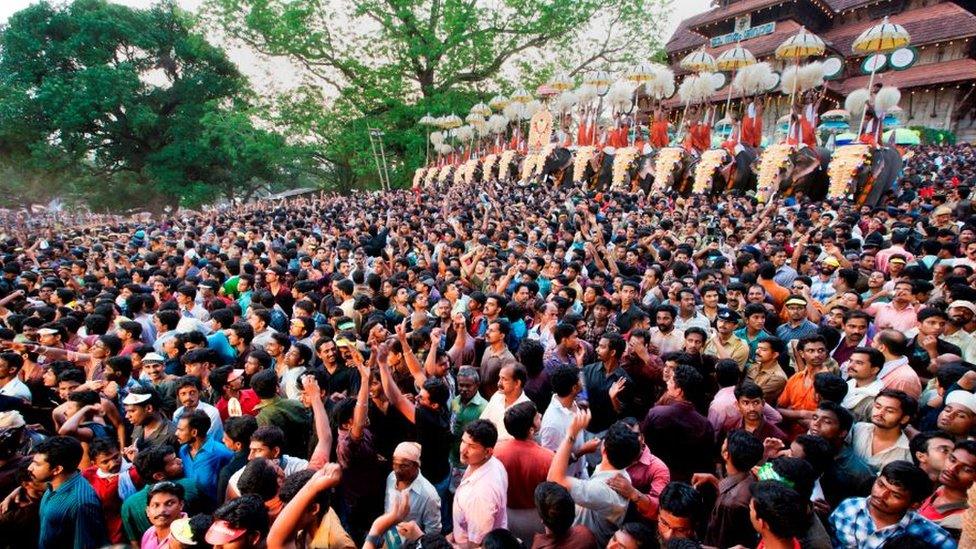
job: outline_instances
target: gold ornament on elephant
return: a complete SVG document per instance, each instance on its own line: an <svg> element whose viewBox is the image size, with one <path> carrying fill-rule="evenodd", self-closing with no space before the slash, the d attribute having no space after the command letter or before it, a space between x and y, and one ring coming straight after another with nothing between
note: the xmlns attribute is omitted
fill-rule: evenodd
<svg viewBox="0 0 976 549"><path fill-rule="evenodd" d="M762 153L757 181L757 198L763 203L775 189L777 179L788 164L795 149L793 145L783 143L768 146Z"/></svg>
<svg viewBox="0 0 976 549"><path fill-rule="evenodd" d="M553 131L553 119L552 115L547 108L540 108L531 118L530 123L528 145L528 150L534 152L538 152L550 143Z"/></svg>
<svg viewBox="0 0 976 549"><path fill-rule="evenodd" d="M695 177L692 192L695 194L702 194L707 193L711 184L713 176L722 164L725 163L728 153L725 149L711 149L702 153L701 157L695 171Z"/></svg>
<svg viewBox="0 0 976 549"><path fill-rule="evenodd" d="M685 154L684 149L677 147L668 147L658 151L655 163L655 176L653 188L656 191L665 191L664 187L665 183L678 165L682 160Z"/></svg>
<svg viewBox="0 0 976 549"><path fill-rule="evenodd" d="M862 166L870 163L869 157L871 150L870 145L858 144L852 144L837 148L832 155L828 170L829 183L828 198L841 198L849 192L853 192L852 183L856 175Z"/></svg>

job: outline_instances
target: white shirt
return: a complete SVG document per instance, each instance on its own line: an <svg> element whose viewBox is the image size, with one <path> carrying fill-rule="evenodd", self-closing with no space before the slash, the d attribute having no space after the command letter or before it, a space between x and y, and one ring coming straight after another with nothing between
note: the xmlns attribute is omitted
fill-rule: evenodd
<svg viewBox="0 0 976 549"><path fill-rule="evenodd" d="M286 398L299 401L301 392L297 382L299 378L307 369L303 366L289 368L281 375L279 383L282 392Z"/></svg>
<svg viewBox="0 0 976 549"><path fill-rule="evenodd" d="M27 403L31 403L32 399L32 395L29 389L18 377L14 377L1 388L0 389L0 394L11 397L19 398L26 401Z"/></svg>
<svg viewBox="0 0 976 549"><path fill-rule="evenodd" d="M507 528L507 498L508 476L504 466L496 457L492 457L474 471L470 466L466 471L456 491L453 506L453 532L456 545L462 546L469 541L474 545L480 545L484 537L491 531L497 528Z"/></svg>
<svg viewBox="0 0 976 549"><path fill-rule="evenodd" d="M552 395L551 401L542 418L538 437L540 446L556 452L569 429L574 417L576 407L575 402L571 409L563 406L556 395ZM588 478L588 471L585 466L585 459L580 458L568 465L566 476L584 479ZM574 440L572 451L577 453L585 442L582 430Z"/></svg>
<svg viewBox="0 0 976 549"><path fill-rule="evenodd" d="M878 471L890 462L900 460L911 461L911 455L909 441L903 431L894 445L875 454L872 453L873 435L875 428L875 424L864 422L854 424L851 436L853 451Z"/></svg>
<svg viewBox="0 0 976 549"><path fill-rule="evenodd" d="M510 406L505 407L505 395L499 390L491 398L480 416L480 419L486 419L495 425L498 432L498 442L515 438L510 435L504 425L504 414ZM518 398L512 405L530 401L523 391Z"/></svg>

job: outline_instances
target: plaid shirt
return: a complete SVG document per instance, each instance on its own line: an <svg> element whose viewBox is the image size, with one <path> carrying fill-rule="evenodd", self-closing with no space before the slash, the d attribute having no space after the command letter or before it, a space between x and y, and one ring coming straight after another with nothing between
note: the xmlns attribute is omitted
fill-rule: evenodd
<svg viewBox="0 0 976 549"><path fill-rule="evenodd" d="M877 549L883 546L886 540L904 532L922 541L931 547L948 549L957 547L956 543L944 529L913 511L909 511L898 523L875 531L875 524L869 512L867 498L849 498L839 505L830 516L829 520L834 532L833 544L835 548Z"/></svg>

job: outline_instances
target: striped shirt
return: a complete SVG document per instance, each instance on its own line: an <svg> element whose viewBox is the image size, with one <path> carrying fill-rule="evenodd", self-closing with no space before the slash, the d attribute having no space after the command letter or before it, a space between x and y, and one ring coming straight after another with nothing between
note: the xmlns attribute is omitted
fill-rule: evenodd
<svg viewBox="0 0 976 549"><path fill-rule="evenodd" d="M100 547L108 543L101 505L95 491L86 479L77 471L55 490L50 487L46 490L41 500L39 513L40 523L39 549L92 549Z"/></svg>

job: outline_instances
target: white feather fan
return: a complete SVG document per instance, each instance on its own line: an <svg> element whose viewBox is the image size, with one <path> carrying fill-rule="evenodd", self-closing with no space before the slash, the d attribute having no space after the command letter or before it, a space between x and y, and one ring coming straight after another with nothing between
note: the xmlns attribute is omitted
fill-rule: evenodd
<svg viewBox="0 0 976 549"><path fill-rule="evenodd" d="M436 147L444 143L445 138L442 132L437 131L430 133L430 142Z"/></svg>
<svg viewBox="0 0 976 549"><path fill-rule="evenodd" d="M498 134L503 133L507 128L509 120L505 115L499 114L494 114L489 117L487 125L491 132Z"/></svg>
<svg viewBox="0 0 976 549"><path fill-rule="evenodd" d="M878 110L886 113L899 104L901 97L901 93L898 88L891 86L883 86L878 92L875 99L875 103Z"/></svg>
<svg viewBox="0 0 976 549"><path fill-rule="evenodd" d="M850 114L852 118L860 117L870 96L869 90L865 88L860 88L851 92L845 100L845 108Z"/></svg>

